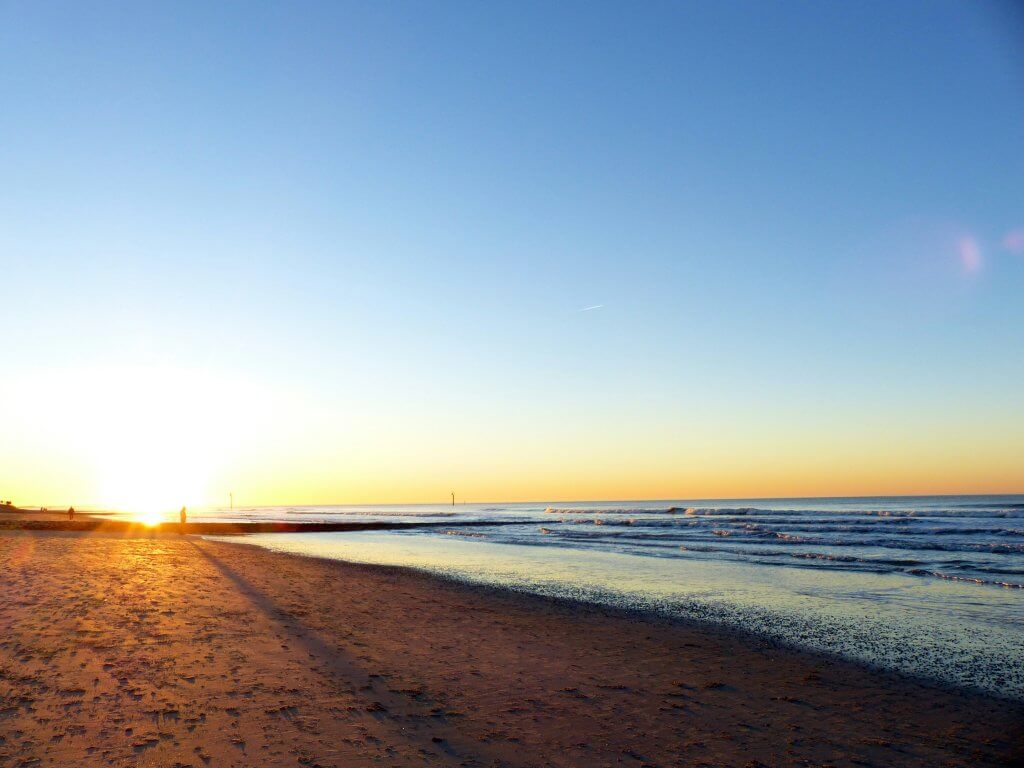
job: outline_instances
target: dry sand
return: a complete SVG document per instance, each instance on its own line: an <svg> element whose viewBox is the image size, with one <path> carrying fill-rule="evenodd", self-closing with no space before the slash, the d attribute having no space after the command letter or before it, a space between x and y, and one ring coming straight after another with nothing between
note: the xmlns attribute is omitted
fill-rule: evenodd
<svg viewBox="0 0 1024 768"><path fill-rule="evenodd" d="M973 766L1019 764L1023 705L940 689L816 656L778 649L750 637L527 596L470 587L414 572L306 559L184 536L121 537L108 534L4 531L0 541L0 766L409 766Z"/></svg>

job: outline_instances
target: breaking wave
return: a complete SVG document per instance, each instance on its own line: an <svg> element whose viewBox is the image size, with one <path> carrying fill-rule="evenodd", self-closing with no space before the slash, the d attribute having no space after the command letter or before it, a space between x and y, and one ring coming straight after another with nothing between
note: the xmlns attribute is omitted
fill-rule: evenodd
<svg viewBox="0 0 1024 768"><path fill-rule="evenodd" d="M1005 588L1019 588L1024 574L1024 525L1024 503L1019 497L963 498L926 497L908 500L899 497L870 500L822 499L820 504L666 504L549 506L542 509L547 519L541 527L512 527L495 533L495 539L510 543L568 547L653 556L735 560L794 567L890 572Z"/></svg>

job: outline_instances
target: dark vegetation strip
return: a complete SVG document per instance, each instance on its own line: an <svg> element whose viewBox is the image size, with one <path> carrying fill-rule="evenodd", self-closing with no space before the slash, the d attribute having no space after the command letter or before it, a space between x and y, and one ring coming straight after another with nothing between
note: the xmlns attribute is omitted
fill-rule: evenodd
<svg viewBox="0 0 1024 768"><path fill-rule="evenodd" d="M472 526L493 526L519 524L530 521L506 521L391 522L292 523L286 522L189 522L183 526L177 523L165 522L152 527L133 521L94 519L67 521L69 520L0 519L0 530L30 530L96 532L142 535L173 533L224 535L259 533L291 533L389 530L423 528L450 528Z"/></svg>

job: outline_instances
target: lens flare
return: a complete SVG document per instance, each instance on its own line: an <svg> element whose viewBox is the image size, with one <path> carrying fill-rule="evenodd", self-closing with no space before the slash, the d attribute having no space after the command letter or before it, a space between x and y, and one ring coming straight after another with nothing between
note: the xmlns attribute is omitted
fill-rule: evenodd
<svg viewBox="0 0 1024 768"><path fill-rule="evenodd" d="M960 238L957 244L957 249L962 266L965 272L970 273L975 273L980 269L982 257L980 246L973 237L968 236Z"/></svg>
<svg viewBox="0 0 1024 768"><path fill-rule="evenodd" d="M1011 253L1020 254L1024 253L1024 228L1019 228L1011 231L1006 234L1002 241L1003 248Z"/></svg>

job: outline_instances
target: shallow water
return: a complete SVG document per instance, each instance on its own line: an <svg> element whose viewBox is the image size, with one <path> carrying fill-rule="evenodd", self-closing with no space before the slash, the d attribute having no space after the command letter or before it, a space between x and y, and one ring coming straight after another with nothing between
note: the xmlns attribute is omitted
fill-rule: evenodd
<svg viewBox="0 0 1024 768"><path fill-rule="evenodd" d="M270 507L200 512L194 520L381 521L458 521L523 520L522 525L456 531L492 542L602 551L665 558L747 562L770 566L879 573L901 573L922 578L969 582L982 586L1024 590L1024 496L903 497L635 502L587 502L564 504L515 504L299 507Z"/></svg>

